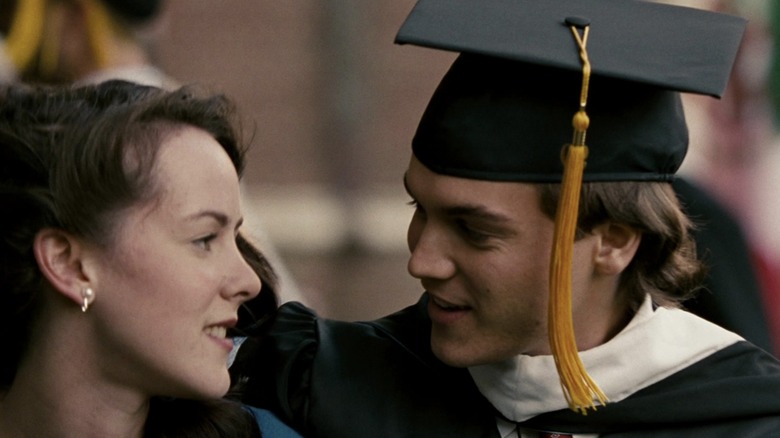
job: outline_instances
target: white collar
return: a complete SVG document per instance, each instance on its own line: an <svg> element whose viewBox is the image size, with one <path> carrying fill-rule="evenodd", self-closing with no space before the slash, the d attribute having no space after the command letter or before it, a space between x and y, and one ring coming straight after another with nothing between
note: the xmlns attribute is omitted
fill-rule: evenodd
<svg viewBox="0 0 780 438"><path fill-rule="evenodd" d="M607 396L610 402L618 402L725 347L743 339L739 336L683 310L663 308L654 309L649 295L630 323L616 336L604 344L580 353L582 361L590 375ZM471 367L469 371L480 391L503 416L515 422L521 422L540 414L565 409L568 405L563 395L552 356L535 356L519 355L502 362Z"/></svg>

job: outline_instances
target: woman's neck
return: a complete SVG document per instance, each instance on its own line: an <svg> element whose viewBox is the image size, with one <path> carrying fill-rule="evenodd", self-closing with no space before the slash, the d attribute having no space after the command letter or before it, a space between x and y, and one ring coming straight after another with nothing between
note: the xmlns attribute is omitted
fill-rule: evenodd
<svg viewBox="0 0 780 438"><path fill-rule="evenodd" d="M21 363L11 386L0 401L0 438L23 436L142 437L150 400L138 391L120 387L102 378L88 352L71 337L54 335L41 342L33 343ZM59 333L75 333L63 330Z"/></svg>
<svg viewBox="0 0 780 438"><path fill-rule="evenodd" d="M20 384L18 392L15 387L5 394L0 404L0 438L43 436L115 437L142 437L147 408L138 409L134 412L124 411L113 406L98 403L88 395L84 397L77 393L57 396L53 394L53 390L22 388Z"/></svg>

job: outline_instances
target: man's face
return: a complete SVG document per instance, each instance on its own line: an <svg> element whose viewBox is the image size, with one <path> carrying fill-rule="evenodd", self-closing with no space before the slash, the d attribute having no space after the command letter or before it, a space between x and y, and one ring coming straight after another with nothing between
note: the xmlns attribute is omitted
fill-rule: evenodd
<svg viewBox="0 0 780 438"><path fill-rule="evenodd" d="M474 180L441 175L432 172L413 157L405 177L406 188L417 206L408 230L408 243L411 253L408 268L411 275L419 279L430 295L428 310L432 321L431 347L438 358L451 366L468 366L497 362L521 353L530 355L549 354L547 327L548 272L554 222L540 211L538 190L533 184ZM575 273L575 292L589 274L588 252L592 251L587 238L575 245Z"/></svg>

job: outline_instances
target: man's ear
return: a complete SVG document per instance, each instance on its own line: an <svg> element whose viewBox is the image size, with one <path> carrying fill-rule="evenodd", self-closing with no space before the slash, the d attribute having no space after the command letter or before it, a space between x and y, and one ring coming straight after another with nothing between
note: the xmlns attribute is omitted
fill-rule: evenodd
<svg viewBox="0 0 780 438"><path fill-rule="evenodd" d="M44 228L38 232L34 240L34 252L36 260L43 275L51 285L53 289L81 306L83 299L83 291L90 286L90 279L84 268L84 245L81 241L64 231L52 228Z"/></svg>
<svg viewBox="0 0 780 438"><path fill-rule="evenodd" d="M608 275L618 275L627 267L637 252L641 239L641 232L632 227L622 224L608 222L595 227L592 233L599 238L595 261L595 268L597 273Z"/></svg>

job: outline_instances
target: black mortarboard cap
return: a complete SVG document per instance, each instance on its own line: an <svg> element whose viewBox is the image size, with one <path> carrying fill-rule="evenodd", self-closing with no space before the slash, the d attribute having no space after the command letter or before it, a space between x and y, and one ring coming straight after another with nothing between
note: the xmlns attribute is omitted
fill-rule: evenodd
<svg viewBox="0 0 780 438"><path fill-rule="evenodd" d="M592 68L587 106L591 124L586 137L590 150L584 181L651 180L670 180L681 163L687 149L688 135L678 91L717 96L722 95L745 28L744 18L690 8L630 0L420 0L397 33L396 42L461 52L432 98L412 143L415 156L433 171L457 176L493 180L535 181L561 181L561 146L572 141L571 117L578 108L582 67L577 46L565 20L582 20L591 23L587 48Z"/></svg>
<svg viewBox="0 0 780 438"><path fill-rule="evenodd" d="M419 0L397 35L396 42L461 52L439 85L423 115L412 143L413 155L433 172L459 177L501 181L561 182L561 194L556 214L550 266L549 327L550 344L564 395L572 409L583 412L607 402L607 397L589 377L578 355L571 314L571 276L573 243L576 230L580 190L582 181L671 181L687 151L688 135L679 92L720 96L724 91L746 24L741 18L678 6L628 0Z"/></svg>

